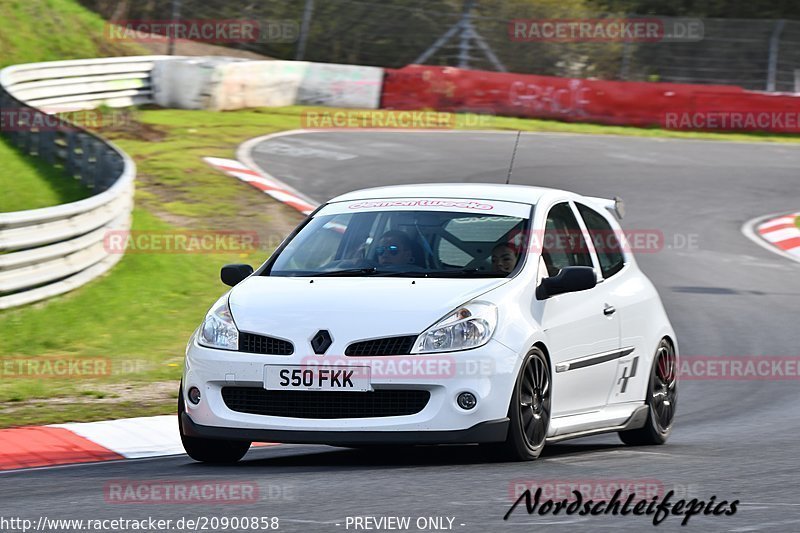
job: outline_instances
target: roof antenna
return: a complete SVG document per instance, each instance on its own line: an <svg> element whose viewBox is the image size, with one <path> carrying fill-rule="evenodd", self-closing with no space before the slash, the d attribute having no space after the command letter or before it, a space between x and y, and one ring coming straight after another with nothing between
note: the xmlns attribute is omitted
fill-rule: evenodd
<svg viewBox="0 0 800 533"><path fill-rule="evenodd" d="M505 184L509 185L512 174L514 162L515 162L515 158L517 151L522 131L519 129L516 139L508 171L507 178Z"/></svg>

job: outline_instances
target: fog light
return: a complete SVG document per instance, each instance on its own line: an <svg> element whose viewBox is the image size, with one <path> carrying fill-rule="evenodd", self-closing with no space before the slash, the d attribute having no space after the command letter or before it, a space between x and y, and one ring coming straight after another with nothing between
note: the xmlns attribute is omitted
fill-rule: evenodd
<svg viewBox="0 0 800 533"><path fill-rule="evenodd" d="M457 399L457 403L459 407L465 410L470 410L474 408L477 403L477 399L472 393L468 392L463 392L458 395Z"/></svg>
<svg viewBox="0 0 800 533"><path fill-rule="evenodd" d="M201 398L201 393L197 387L191 387L188 392L188 398L190 402L194 405L199 405Z"/></svg>

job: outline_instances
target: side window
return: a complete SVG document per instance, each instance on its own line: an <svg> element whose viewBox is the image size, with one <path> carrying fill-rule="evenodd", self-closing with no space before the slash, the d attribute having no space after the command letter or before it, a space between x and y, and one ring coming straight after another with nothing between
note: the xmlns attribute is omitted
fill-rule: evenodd
<svg viewBox="0 0 800 533"><path fill-rule="evenodd" d="M593 266L588 248L577 220L567 202L557 204L550 209L546 221L542 247L542 256L548 272L548 276L555 276L563 268L567 266Z"/></svg>
<svg viewBox="0 0 800 533"><path fill-rule="evenodd" d="M584 221L596 250L602 273L604 278L609 278L621 270L624 265L624 259L618 237L607 220L601 215L592 209L577 202L577 207L580 214Z"/></svg>

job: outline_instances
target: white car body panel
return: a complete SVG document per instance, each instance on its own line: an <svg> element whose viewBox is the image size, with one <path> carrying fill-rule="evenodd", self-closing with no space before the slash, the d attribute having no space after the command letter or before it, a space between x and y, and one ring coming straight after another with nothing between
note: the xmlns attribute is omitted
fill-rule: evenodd
<svg viewBox="0 0 800 533"><path fill-rule="evenodd" d="M326 354L343 355L346 345L358 340L412 334L418 335L446 314L465 302L509 281L508 279L433 279L333 277L319 278L292 277L251 276L231 292L229 304L239 331L258 333L271 332L271 336L292 340L303 339L304 343L294 342L298 348L307 348L305 355L313 355L307 341L320 329L331 331L333 344Z"/></svg>

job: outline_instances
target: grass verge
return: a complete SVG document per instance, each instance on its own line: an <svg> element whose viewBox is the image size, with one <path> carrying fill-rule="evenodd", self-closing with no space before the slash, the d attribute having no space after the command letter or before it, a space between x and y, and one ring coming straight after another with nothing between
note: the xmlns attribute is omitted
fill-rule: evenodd
<svg viewBox="0 0 800 533"><path fill-rule="evenodd" d="M36 158L27 156L9 143L6 138L0 136L0 192L0 212L8 212L47 207L78 200L87 196L89 192L78 180L68 178L60 169L51 166Z"/></svg>
<svg viewBox="0 0 800 533"><path fill-rule="evenodd" d="M60 59L69 59L146 54L146 50L140 46L132 43L111 41L105 38L106 23L101 17L82 6L76 0L0 0L0 61L0 68L10 65Z"/></svg>

